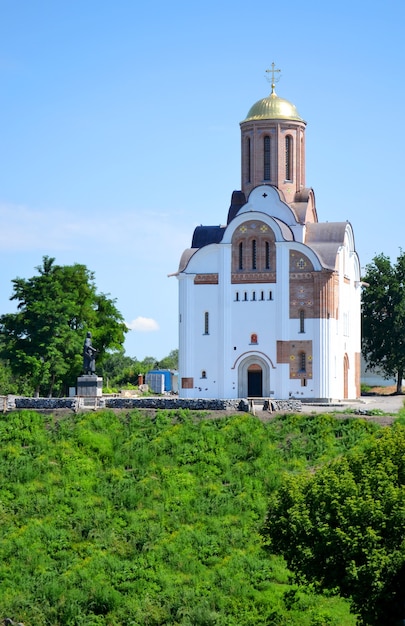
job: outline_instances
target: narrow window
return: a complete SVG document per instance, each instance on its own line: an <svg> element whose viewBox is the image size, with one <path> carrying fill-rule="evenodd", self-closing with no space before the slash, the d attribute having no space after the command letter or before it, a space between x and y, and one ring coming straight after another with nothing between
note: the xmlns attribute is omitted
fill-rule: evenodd
<svg viewBox="0 0 405 626"><path fill-rule="evenodd" d="M256 299L256 293L254 290L252 293L252 300L255 301Z"/></svg>
<svg viewBox="0 0 405 626"><path fill-rule="evenodd" d="M307 385L307 379L305 378L301 378L301 385L302 387L306 387Z"/></svg>
<svg viewBox="0 0 405 626"><path fill-rule="evenodd" d="M268 241L266 241L265 244L265 268L266 270L270 269L270 245Z"/></svg>
<svg viewBox="0 0 405 626"><path fill-rule="evenodd" d="M248 299L247 293L245 290L244 295L244 301L247 301Z"/></svg>
<svg viewBox="0 0 405 626"><path fill-rule="evenodd" d="M238 301L239 301L239 292L236 292L235 300Z"/></svg>
<svg viewBox="0 0 405 626"><path fill-rule="evenodd" d="M273 300L272 291L269 291L269 300Z"/></svg>
<svg viewBox="0 0 405 626"><path fill-rule="evenodd" d="M285 139L285 179L289 181L290 180L292 180L292 137L288 134Z"/></svg>
<svg viewBox="0 0 405 626"><path fill-rule="evenodd" d="M251 142L250 138L247 138L247 182L251 183Z"/></svg>
<svg viewBox="0 0 405 626"><path fill-rule="evenodd" d="M239 244L239 270L243 270L243 244L241 241Z"/></svg>
<svg viewBox="0 0 405 626"><path fill-rule="evenodd" d="M260 298L263 302L264 298L264 291L261 291L261 298Z"/></svg>
<svg viewBox="0 0 405 626"><path fill-rule="evenodd" d="M301 352L300 355L300 371L302 372L306 372L306 354L305 352Z"/></svg>
<svg viewBox="0 0 405 626"><path fill-rule="evenodd" d="M265 135L264 140L264 180L270 180L270 137Z"/></svg>
<svg viewBox="0 0 405 626"><path fill-rule="evenodd" d="M208 335L209 333L209 314L210 313L206 312L204 314L204 334Z"/></svg>
<svg viewBox="0 0 405 626"><path fill-rule="evenodd" d="M304 333L305 331L305 314L304 310L300 310L299 314L300 324L300 333Z"/></svg>
<svg viewBox="0 0 405 626"><path fill-rule="evenodd" d="M256 240L253 240L252 243L252 269L255 270L257 269L257 244Z"/></svg>

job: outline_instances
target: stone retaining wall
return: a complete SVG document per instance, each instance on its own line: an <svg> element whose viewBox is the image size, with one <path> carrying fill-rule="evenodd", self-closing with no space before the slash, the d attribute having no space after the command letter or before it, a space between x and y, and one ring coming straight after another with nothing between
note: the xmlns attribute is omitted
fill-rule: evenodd
<svg viewBox="0 0 405 626"><path fill-rule="evenodd" d="M156 397L134 398L120 398L105 398L105 404L106 408L124 409L131 408L166 409L188 409L197 411L206 410L213 411L218 410L241 411L249 411L249 406L247 400L239 399L234 400L220 399L185 399L174 397Z"/></svg>
<svg viewBox="0 0 405 626"><path fill-rule="evenodd" d="M116 409L187 409L197 411L228 411L233 412L242 411L247 412L252 411L252 404L246 399L186 399L170 396L134 398L112 397L83 398L79 397L65 398L33 398L14 396L1 396L2 405L0 410L9 411L23 409L54 411L60 409L68 409L76 412L87 409L101 409L105 408ZM256 411L261 410L269 411L300 412L302 408L301 401L292 399L286 400L269 399L259 404L258 400L255 406Z"/></svg>

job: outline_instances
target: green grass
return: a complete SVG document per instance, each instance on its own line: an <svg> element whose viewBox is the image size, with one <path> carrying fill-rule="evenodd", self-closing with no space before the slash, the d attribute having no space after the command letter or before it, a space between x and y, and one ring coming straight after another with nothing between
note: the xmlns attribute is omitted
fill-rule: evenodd
<svg viewBox="0 0 405 626"><path fill-rule="evenodd" d="M0 416L0 612L28 625L183 625L254 626L280 624L292 626L355 625L346 602L338 598L315 595L311 590L291 586L289 574L282 559L266 553L261 533L270 495L280 484L284 473L310 470L366 439L378 427L360 419L335 420L331 415L291 415L275 418L266 424L246 413L219 419L208 419L188 411L159 411L154 421L137 411L117 414L107 411L79 414L59 419L27 411Z"/></svg>

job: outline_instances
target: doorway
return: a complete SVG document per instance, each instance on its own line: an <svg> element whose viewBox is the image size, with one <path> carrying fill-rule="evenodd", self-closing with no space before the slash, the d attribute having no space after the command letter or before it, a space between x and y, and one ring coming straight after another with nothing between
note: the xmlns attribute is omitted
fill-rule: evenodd
<svg viewBox="0 0 405 626"><path fill-rule="evenodd" d="M268 361L264 356L257 354L250 354L241 361L238 367L238 397L242 398L253 397L268 397L270 394L270 365Z"/></svg>
<svg viewBox="0 0 405 626"><path fill-rule="evenodd" d="M263 377L262 368L256 364L251 364L248 369L248 397L263 397Z"/></svg>

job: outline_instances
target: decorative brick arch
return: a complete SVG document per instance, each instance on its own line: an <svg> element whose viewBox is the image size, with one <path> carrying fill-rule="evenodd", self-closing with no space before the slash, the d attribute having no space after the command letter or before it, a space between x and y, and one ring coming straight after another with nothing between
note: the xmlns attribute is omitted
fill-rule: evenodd
<svg viewBox="0 0 405 626"><path fill-rule="evenodd" d="M275 235L269 225L260 220L247 220L238 227L235 231L232 238L232 283L247 282L275 282L276 260Z"/></svg>

